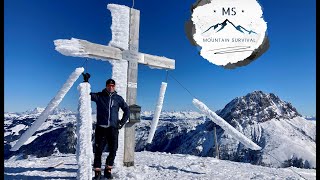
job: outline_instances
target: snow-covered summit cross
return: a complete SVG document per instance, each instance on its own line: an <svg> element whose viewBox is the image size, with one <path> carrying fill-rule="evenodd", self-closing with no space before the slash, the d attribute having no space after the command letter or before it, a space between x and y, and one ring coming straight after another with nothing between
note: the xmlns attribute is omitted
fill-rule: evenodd
<svg viewBox="0 0 320 180"><path fill-rule="evenodd" d="M143 53L139 53L139 31L140 11L126 6L114 4L108 4L107 8L111 11L112 19L112 23L111 27L112 33L112 40L110 41L108 46L93 43L83 40L73 38L70 40L64 39L60 39L53 41L56 47L55 49L64 55L78 57L83 57L101 60L110 62L113 66L112 73L113 73L112 77L117 83L117 91L126 101L129 105L136 104L137 86L138 64L144 64L156 69L175 69L175 61L171 59ZM125 125L124 144L124 152L123 161L125 166L134 166L135 136L135 131L134 122L130 122ZM119 149L122 148L119 143Z"/></svg>

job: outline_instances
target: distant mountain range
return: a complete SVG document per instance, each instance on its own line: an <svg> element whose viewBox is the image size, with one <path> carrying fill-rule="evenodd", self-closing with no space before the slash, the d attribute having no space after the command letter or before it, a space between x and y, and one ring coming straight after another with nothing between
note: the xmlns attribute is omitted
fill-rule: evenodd
<svg viewBox="0 0 320 180"><path fill-rule="evenodd" d="M304 118L308 120L312 120L316 121L316 116L304 116Z"/></svg>
<svg viewBox="0 0 320 180"><path fill-rule="evenodd" d="M248 30L240 25L237 26L233 23L227 19L225 19L222 23L218 23L209 27L209 28L202 33L202 34L207 32L213 28L214 31L215 29L217 33L218 32L225 28L227 25L231 26L231 25L238 31L242 33L254 34L258 34L257 33L251 30Z"/></svg>
<svg viewBox="0 0 320 180"><path fill-rule="evenodd" d="M316 124L309 120L306 120L290 103L283 101L277 96L272 93L265 93L261 91L254 91L244 96L235 98L222 109L215 112L234 127L263 148L259 151L255 151L248 149L217 126L217 135L219 151L219 158L227 160L250 163L260 165L274 167L283 167L294 166L302 168L316 168L316 144L315 140L316 132ZM40 157L49 156L55 153L75 153L76 137L75 133L76 113L65 109L57 109L40 128L18 152L10 152L9 150L25 130L30 126L43 110L43 108L36 108L36 109L21 113L4 113L4 155L6 159L18 154L33 155ZM150 151L154 151L196 155L199 156L216 156L213 131L214 123L199 112L189 111L177 111L173 112L162 112L160 118L159 124L155 134L153 142L146 148ZM146 111L142 113L142 121L136 125L136 151L140 151L144 150L154 112ZM94 122L92 126L95 128L95 113L93 117Z"/></svg>

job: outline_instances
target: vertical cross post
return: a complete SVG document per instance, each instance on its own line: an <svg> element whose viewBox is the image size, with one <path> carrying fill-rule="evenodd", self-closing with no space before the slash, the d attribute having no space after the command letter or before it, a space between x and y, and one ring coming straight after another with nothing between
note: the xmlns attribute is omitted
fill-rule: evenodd
<svg viewBox="0 0 320 180"><path fill-rule="evenodd" d="M135 9L130 8L130 14L129 37L129 49L127 53L124 53L124 59L128 60L128 81L127 94L127 102L129 106L135 104L136 104L137 88L138 65L138 61L139 53L138 55L139 45L139 29L140 11ZM135 123L130 121L125 125L124 154L124 166L134 166L135 139Z"/></svg>

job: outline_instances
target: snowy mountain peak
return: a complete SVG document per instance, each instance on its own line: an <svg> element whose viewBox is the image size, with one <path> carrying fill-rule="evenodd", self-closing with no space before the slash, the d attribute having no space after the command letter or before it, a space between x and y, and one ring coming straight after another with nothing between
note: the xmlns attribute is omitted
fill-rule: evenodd
<svg viewBox="0 0 320 180"><path fill-rule="evenodd" d="M37 107L31 110L28 110L24 113L27 114L38 114L42 113L45 109L46 108Z"/></svg>
<svg viewBox="0 0 320 180"><path fill-rule="evenodd" d="M219 110L219 115L226 120L230 122L232 120L246 120L250 122L254 121L259 122L264 122L273 119L290 119L299 116L301 116L293 106L289 103L281 100L279 97L272 93L265 93L261 91L254 91L244 96L235 98L229 103L220 111Z"/></svg>
<svg viewBox="0 0 320 180"><path fill-rule="evenodd" d="M160 119L163 120L177 120L194 119L203 119L204 115L201 113L196 111L192 111L191 110L187 111L162 111L160 115ZM142 111L141 114L142 119L146 120L150 120L152 119L154 115L154 111Z"/></svg>
<svg viewBox="0 0 320 180"><path fill-rule="evenodd" d="M53 114L74 114L77 112L74 112L66 108L56 108L53 112Z"/></svg>

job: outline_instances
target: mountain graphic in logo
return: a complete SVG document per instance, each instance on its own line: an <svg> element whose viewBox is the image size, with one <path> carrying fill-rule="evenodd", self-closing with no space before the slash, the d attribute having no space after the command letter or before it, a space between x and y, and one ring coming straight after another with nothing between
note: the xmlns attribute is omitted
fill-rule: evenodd
<svg viewBox="0 0 320 180"><path fill-rule="evenodd" d="M208 31L213 28L214 30L218 29L220 29L215 32L217 32L221 31L223 29L228 25L232 25L235 29L242 33L246 33L247 32L249 34L253 34L251 33L257 34L257 33L251 30L248 30L240 25L237 26L232 23L232 22L227 19L225 20L221 23L216 23L218 24L213 25L203 32L202 34L207 32Z"/></svg>

